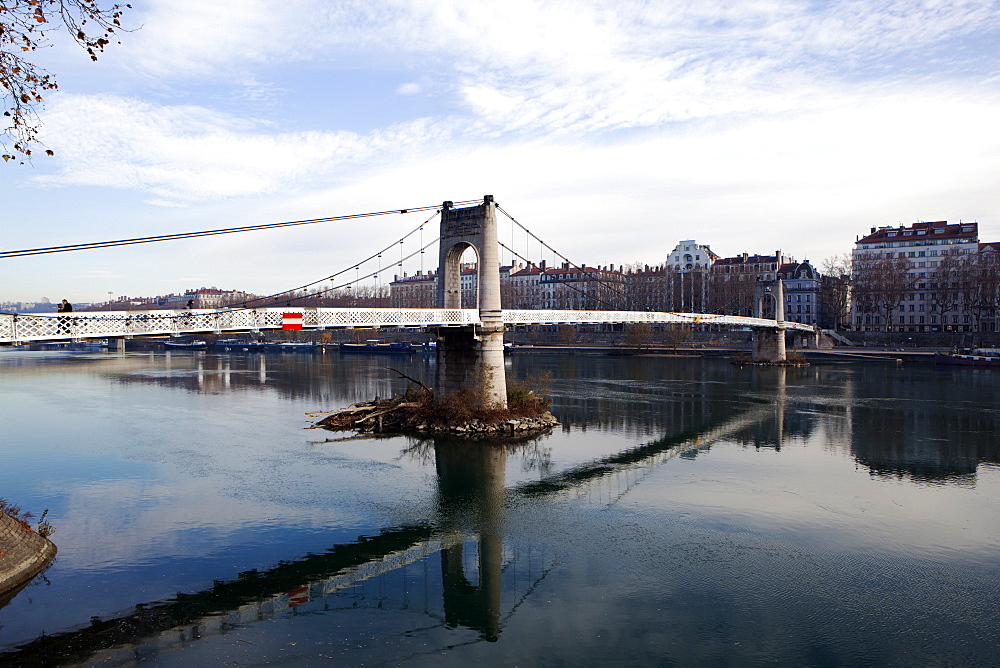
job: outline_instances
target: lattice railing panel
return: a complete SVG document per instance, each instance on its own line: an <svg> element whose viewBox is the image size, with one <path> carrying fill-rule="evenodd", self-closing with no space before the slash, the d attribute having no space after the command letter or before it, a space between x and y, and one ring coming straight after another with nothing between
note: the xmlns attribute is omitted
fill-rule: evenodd
<svg viewBox="0 0 1000 668"><path fill-rule="evenodd" d="M27 343L64 340L145 336L174 336L203 333L248 332L282 328L286 314L301 313L302 328L312 329L458 326L480 324L479 313L474 309L301 308L287 307L259 309L117 312L78 312L71 315L0 315L0 343ZM812 327L805 324L736 316L622 311L511 310L504 310L502 319L508 325L525 324L672 323L693 324L713 324L735 327L776 328L813 331Z"/></svg>
<svg viewBox="0 0 1000 668"><path fill-rule="evenodd" d="M316 309L317 327L324 328L408 327L463 325L477 324L479 320L478 310L472 309L379 309L322 308ZM308 313L304 311L304 322Z"/></svg>
<svg viewBox="0 0 1000 668"><path fill-rule="evenodd" d="M706 325L710 324L741 327L776 328L780 325L774 320L737 316L724 316L715 314L621 311L524 310L504 310L503 319L506 324L584 324L625 323L702 324ZM780 328L807 331L814 331L811 326L799 323L783 322Z"/></svg>

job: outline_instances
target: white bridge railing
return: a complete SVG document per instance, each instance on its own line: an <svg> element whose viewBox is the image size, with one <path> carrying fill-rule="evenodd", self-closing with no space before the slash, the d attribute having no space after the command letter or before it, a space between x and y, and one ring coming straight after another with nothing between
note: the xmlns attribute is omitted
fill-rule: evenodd
<svg viewBox="0 0 1000 668"><path fill-rule="evenodd" d="M698 313L653 312L637 311L604 311L600 310L586 311L556 310L503 310L503 321L508 325L531 324L578 324L631 323L705 325L720 325L730 327L747 327L795 330L813 332L814 328L810 325L786 321L779 324L776 320L738 316Z"/></svg>
<svg viewBox="0 0 1000 668"><path fill-rule="evenodd" d="M176 336L210 333L219 334L283 329L300 324L302 329L405 328L466 326L480 324L479 312L475 309L285 308L79 312L68 314L0 314L0 345L145 336ZM616 311L504 310L503 319L507 325L550 324L653 323L695 324L814 331L811 326L796 323L734 316L654 312Z"/></svg>

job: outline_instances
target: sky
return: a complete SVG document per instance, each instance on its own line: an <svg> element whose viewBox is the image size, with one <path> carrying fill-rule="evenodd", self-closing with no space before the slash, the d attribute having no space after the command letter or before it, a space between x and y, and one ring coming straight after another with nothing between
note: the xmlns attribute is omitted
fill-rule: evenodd
<svg viewBox="0 0 1000 668"><path fill-rule="evenodd" d="M70 40L57 36L36 57L60 82L41 113L43 141L56 155L2 166L0 250L14 250L419 207L492 195L504 210L574 264L660 264L680 240L694 239L722 256L781 252L814 263L850 251L856 238L879 226L938 220L979 222L982 242L1000 239L1000 1L599 0L478 2L474 0L134 0L124 20L127 31L95 64ZM150 296L205 286L269 294L331 276L386 248L384 277L435 268L436 252L397 262L436 235L435 221L404 245L393 245L434 213L415 213L111 249L0 259L0 301L102 302L111 295ZM562 261L501 219L500 239L531 260Z"/></svg>

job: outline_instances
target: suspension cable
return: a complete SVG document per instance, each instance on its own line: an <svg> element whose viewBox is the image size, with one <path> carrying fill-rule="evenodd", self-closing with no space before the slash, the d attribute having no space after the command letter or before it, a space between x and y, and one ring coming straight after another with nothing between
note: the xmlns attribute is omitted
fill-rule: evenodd
<svg viewBox="0 0 1000 668"><path fill-rule="evenodd" d="M615 305L600 298L590 295L585 291L578 288L570 283L563 281L558 282L569 289L574 291L583 296L605 305L611 307L611 310L619 310ZM501 242L498 242L501 247L510 252L519 259L523 260L530 266L534 266L538 267L543 274L548 270L542 268L538 265L530 260L522 256L518 253Z"/></svg>
<svg viewBox="0 0 1000 668"><path fill-rule="evenodd" d="M601 280L599 276L588 270L586 266L582 267L571 261L561 253L553 248L532 232L498 205L495 205L497 209L539 243L541 247L548 250L566 262L571 266L579 270L599 284L609 288L627 300L632 301L630 297L622 291L620 287L606 281ZM520 256L519 257L527 262L534 264L530 261ZM513 249L507 248L510 252L514 253Z"/></svg>
<svg viewBox="0 0 1000 668"><path fill-rule="evenodd" d="M380 256L397 244L403 244L409 237L418 232L422 232L423 227L435 218L440 212L439 208L426 220L396 241L382 249L377 251L358 263L354 263L348 267L323 278L315 280L303 285L247 300L230 305L232 307L246 306L262 300L274 298L308 288L321 282L332 280L352 269L359 270L360 266ZM370 275L348 283L359 282ZM322 294L326 291L314 294ZM437 241L436 238L431 244Z"/></svg>
<svg viewBox="0 0 1000 668"><path fill-rule="evenodd" d="M572 262L568 258L545 242L507 212L497 204L496 208L522 229L529 236L539 242L540 246L551 251L554 255L559 257L573 267L581 271L595 282L608 288L626 300L635 303L635 300L631 297L618 286L603 280L599 276L588 270L586 266L581 267ZM647 302L644 307L647 311L655 310ZM530 264L535 264L519 255L517 256ZM678 315L682 312L671 311L664 312ZM712 314L717 316L722 317L722 314ZM562 283L568 287L572 287L566 283ZM611 305L602 300L604 304ZM508 249L513 253L513 250Z"/></svg>
<svg viewBox="0 0 1000 668"><path fill-rule="evenodd" d="M314 297L345 288L361 282L379 274L389 267L381 268L364 276L360 275L360 266L376 258L397 244L403 244L407 238L419 232L422 234L423 228L440 213L440 207L428 219L396 241L383 249L372 254L362 261L328 276L297 287L239 302L209 311L209 314L245 310L254 310L258 308L264 308L268 299L277 300L284 295L288 295L287 300L289 302L309 297ZM352 270L356 271L355 279L320 291L305 295L295 296L295 292L335 278ZM424 253L426 249L439 241L440 237L436 237L431 241L408 255L400 258L400 264L417 255ZM119 316L111 318L102 318L102 320L119 321L128 321L136 316ZM177 315L167 316L166 319L185 319L191 317L188 313ZM265 302L261 304L255 302Z"/></svg>
<svg viewBox="0 0 1000 668"><path fill-rule="evenodd" d="M585 266L580 266L574 263L561 253L553 248L532 232L521 223L515 219L498 205L495 205L497 209L523 230L531 237L539 242L541 248L547 249L555 255L567 262L571 266L579 270L596 283L609 289L630 302L635 302L621 287L602 279L599 275L592 272ZM591 297L606 305L614 307L614 305L598 298ZM530 264L534 263L519 255L517 256ZM575 288L571 288L586 296L590 296L585 293ZM652 310L648 304L645 304L645 310ZM512 254L516 254L512 249L507 248ZM568 287L573 287L566 283L562 283Z"/></svg>
<svg viewBox="0 0 1000 668"><path fill-rule="evenodd" d="M6 251L0 251L0 259L15 257L104 248L184 239L278 228L357 219L394 214L401 214L418 211L439 210L441 205L437 205L416 207L302 220L191 232L78 244ZM455 202L455 205L475 204L480 199Z"/></svg>

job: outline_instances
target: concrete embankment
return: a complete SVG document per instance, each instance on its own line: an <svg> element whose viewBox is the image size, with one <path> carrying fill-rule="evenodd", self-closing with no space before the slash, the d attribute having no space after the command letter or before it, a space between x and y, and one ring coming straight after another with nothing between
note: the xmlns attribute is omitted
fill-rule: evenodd
<svg viewBox="0 0 1000 668"><path fill-rule="evenodd" d="M618 356L656 355L662 356L720 358L748 357L752 354L749 347L725 346L680 346L675 349L659 346L632 347L626 346L566 345L524 345L511 349L513 354L603 355ZM829 349L797 349L791 351L813 364L826 364L859 362L896 362L930 364L934 364L934 350L850 347L837 347Z"/></svg>
<svg viewBox="0 0 1000 668"><path fill-rule="evenodd" d="M36 575L50 563L56 554L56 546L46 538L36 533L5 513L0 512L0 607L7 602Z"/></svg>

